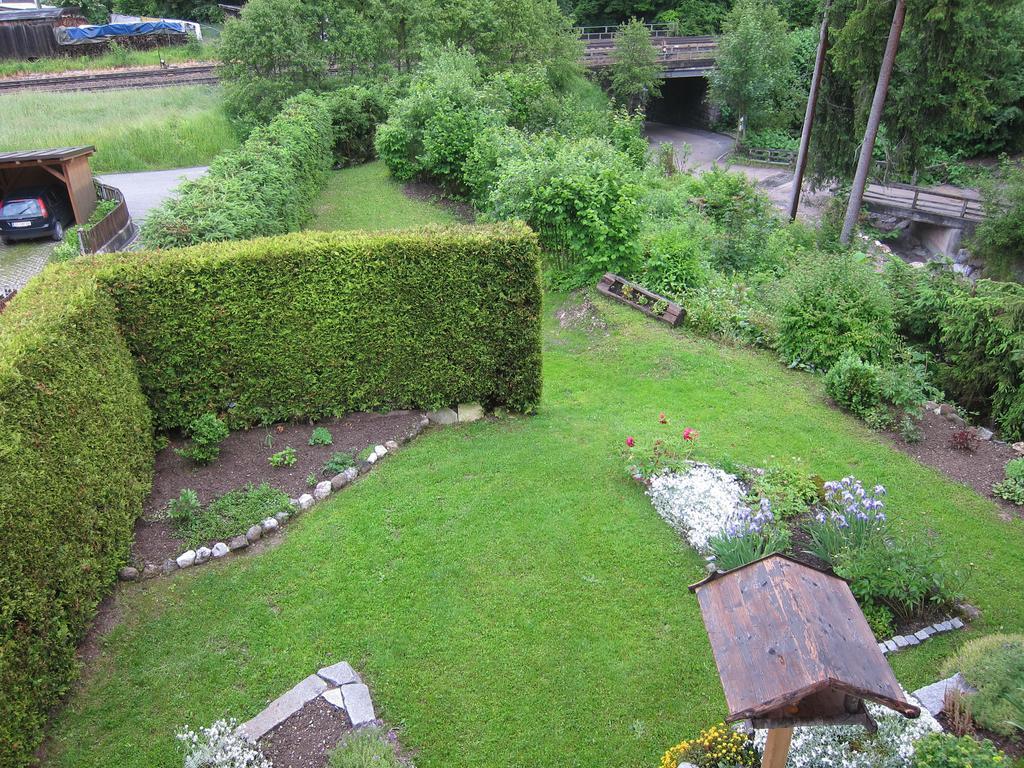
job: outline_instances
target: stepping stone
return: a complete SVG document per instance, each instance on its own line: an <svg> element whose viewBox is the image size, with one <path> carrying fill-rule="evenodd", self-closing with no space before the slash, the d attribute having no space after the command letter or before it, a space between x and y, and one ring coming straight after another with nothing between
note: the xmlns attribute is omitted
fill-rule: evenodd
<svg viewBox="0 0 1024 768"><path fill-rule="evenodd" d="M322 696L326 701L338 709L345 710L343 697L339 688L331 688L323 693Z"/></svg>
<svg viewBox="0 0 1024 768"><path fill-rule="evenodd" d="M368 687L361 683L352 683L341 687L346 711L354 728L373 723L376 718Z"/></svg>
<svg viewBox="0 0 1024 768"><path fill-rule="evenodd" d="M943 711L946 689L958 690L964 693L972 693L976 690L967 683L959 672L951 677L921 688L913 692L912 696L918 700L924 708L928 710L934 717Z"/></svg>
<svg viewBox="0 0 1024 768"><path fill-rule="evenodd" d="M240 726L240 730L254 740L258 740L268 732L325 691L330 686L316 675L310 675L297 685L273 701L258 715Z"/></svg>
<svg viewBox="0 0 1024 768"><path fill-rule="evenodd" d="M353 669L348 662L343 661L333 665L322 668L318 670L317 675L327 682L331 683L336 686L343 686L348 684L362 682L359 676Z"/></svg>

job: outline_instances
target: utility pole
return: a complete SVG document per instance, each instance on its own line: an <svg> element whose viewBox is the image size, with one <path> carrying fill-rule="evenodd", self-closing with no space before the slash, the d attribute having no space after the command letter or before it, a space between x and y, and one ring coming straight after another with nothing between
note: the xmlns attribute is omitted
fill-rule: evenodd
<svg viewBox="0 0 1024 768"><path fill-rule="evenodd" d="M794 175L792 192L789 210L789 220L794 221L797 215L808 154L809 145L820 87L825 57L828 45L828 12L830 3L826 2L823 12L818 45L813 73L803 125L801 137Z"/></svg>
<svg viewBox="0 0 1024 768"><path fill-rule="evenodd" d="M897 0L893 18L883 58L859 157L848 206L840 239L841 243L848 245L858 218L868 175L872 162L873 151L904 22L906 9L906 0Z"/></svg>

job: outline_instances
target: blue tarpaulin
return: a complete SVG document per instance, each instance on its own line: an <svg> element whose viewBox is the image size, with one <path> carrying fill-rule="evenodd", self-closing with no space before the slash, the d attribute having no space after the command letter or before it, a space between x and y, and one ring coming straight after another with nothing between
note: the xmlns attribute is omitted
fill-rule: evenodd
<svg viewBox="0 0 1024 768"><path fill-rule="evenodd" d="M187 30L184 24L180 22L164 21L120 23L72 27L57 27L56 32L58 41L62 44L74 44L101 40L111 38L144 35L156 33L171 33L186 34Z"/></svg>

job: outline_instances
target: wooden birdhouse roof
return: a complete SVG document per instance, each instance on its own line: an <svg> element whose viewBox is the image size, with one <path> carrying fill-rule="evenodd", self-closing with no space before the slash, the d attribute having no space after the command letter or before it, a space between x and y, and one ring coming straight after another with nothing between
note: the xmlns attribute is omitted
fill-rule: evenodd
<svg viewBox="0 0 1024 768"><path fill-rule="evenodd" d="M782 727L795 724L861 722L871 725L861 700L877 702L910 717L918 717L920 710L906 701L902 690L879 647L846 581L781 555L772 555L739 568L713 575L689 588L697 595L729 709L728 722L751 718L756 727Z"/></svg>

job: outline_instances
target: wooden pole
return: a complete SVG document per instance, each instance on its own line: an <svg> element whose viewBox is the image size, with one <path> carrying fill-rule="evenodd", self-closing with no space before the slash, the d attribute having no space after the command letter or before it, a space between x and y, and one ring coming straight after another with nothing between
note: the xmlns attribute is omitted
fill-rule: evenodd
<svg viewBox="0 0 1024 768"><path fill-rule="evenodd" d="M789 212L789 217L791 221L796 218L801 194L802 184L806 166L809 145L820 87L825 57L828 45L828 17L829 3L825 2L814 69L805 114L794 176Z"/></svg>
<svg viewBox="0 0 1024 768"><path fill-rule="evenodd" d="M793 733L793 727L769 729L766 743L762 758L761 768L785 768Z"/></svg>
<svg viewBox="0 0 1024 768"><path fill-rule="evenodd" d="M897 0L892 23L883 58L859 157L856 172L840 239L841 243L848 245L859 214L868 173L872 163L872 156L897 50L905 18L906 0Z"/></svg>

